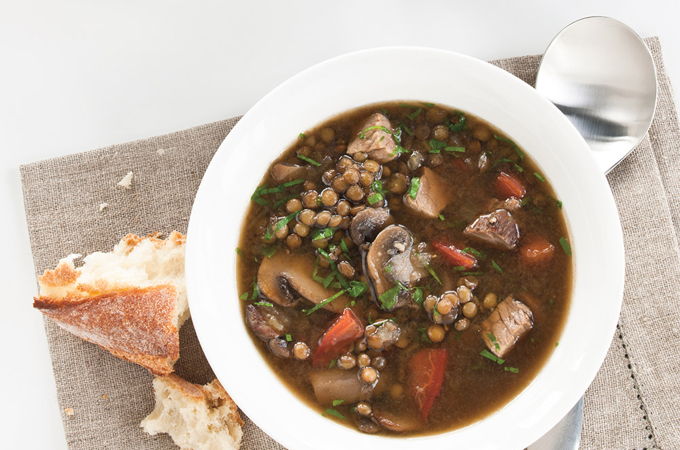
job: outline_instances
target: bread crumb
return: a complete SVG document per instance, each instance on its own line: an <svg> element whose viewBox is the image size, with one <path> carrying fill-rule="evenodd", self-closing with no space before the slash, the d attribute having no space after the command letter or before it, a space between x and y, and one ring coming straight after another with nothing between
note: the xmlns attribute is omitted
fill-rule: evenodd
<svg viewBox="0 0 680 450"><path fill-rule="evenodd" d="M130 171L117 183L117 187L118 186L125 189L131 189L132 187L133 176L133 172L131 171Z"/></svg>
<svg viewBox="0 0 680 450"><path fill-rule="evenodd" d="M105 202L103 202L99 204L99 212L102 212L109 207L109 204Z"/></svg>
<svg viewBox="0 0 680 450"><path fill-rule="evenodd" d="M101 397L103 400L107 400L109 399L109 395L107 394L102 394Z"/></svg>
<svg viewBox="0 0 680 450"><path fill-rule="evenodd" d="M73 416L74 414L74 409L69 407L70 408L64 408L64 413L68 416Z"/></svg>

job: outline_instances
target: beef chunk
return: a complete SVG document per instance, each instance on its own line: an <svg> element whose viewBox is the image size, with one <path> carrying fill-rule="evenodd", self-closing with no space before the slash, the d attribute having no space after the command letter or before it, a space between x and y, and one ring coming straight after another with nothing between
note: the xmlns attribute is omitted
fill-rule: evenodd
<svg viewBox="0 0 680 450"><path fill-rule="evenodd" d="M442 178L429 168L425 167L420 178L420 185L415 198L412 198L408 193L404 195L403 200L404 204L415 213L424 217L435 219L449 203L449 197L446 183Z"/></svg>
<svg viewBox="0 0 680 450"><path fill-rule="evenodd" d="M395 150L396 143L393 137L391 124L387 117L379 113L374 113L363 123L355 139L349 145L347 149L347 154L352 155L361 152L368 154L370 159L383 163L389 162L398 156Z"/></svg>
<svg viewBox="0 0 680 450"><path fill-rule="evenodd" d="M519 229L516 222L509 211L505 209L499 209L491 213L479 216L474 222L465 228L464 233L467 236L478 241L499 249L508 250L514 249L517 245L520 236Z"/></svg>
<svg viewBox="0 0 680 450"><path fill-rule="evenodd" d="M494 310L481 324L482 337L489 350L499 357L503 357L513 348L517 341L533 327L533 313L526 305L510 296L508 296L502 302L498 304Z"/></svg>

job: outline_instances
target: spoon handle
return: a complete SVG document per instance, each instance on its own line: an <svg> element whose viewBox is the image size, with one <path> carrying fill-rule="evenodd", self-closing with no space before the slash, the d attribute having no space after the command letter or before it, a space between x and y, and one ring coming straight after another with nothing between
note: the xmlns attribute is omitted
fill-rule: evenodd
<svg viewBox="0 0 680 450"><path fill-rule="evenodd" d="M556 424L550 431L533 444L528 447L528 450L578 450L580 442L581 436L583 417L583 397L578 402L561 421Z"/></svg>

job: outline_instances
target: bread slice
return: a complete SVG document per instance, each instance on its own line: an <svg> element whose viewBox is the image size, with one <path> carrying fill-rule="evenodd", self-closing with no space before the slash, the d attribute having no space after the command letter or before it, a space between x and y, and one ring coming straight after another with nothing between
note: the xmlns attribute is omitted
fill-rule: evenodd
<svg viewBox="0 0 680 450"><path fill-rule="evenodd" d="M221 385L217 379L204 386L193 384L173 374L168 376L156 377L153 382L155 397L155 408L140 424L149 435L168 433L175 443L183 449L219 450L238 449L241 443L243 422L238 412L236 405Z"/></svg>
<svg viewBox="0 0 680 450"><path fill-rule="evenodd" d="M180 232L173 232L164 240L157 234L141 237L131 234L126 236L108 253L97 252L84 257L82 267L76 268L73 261L81 255L73 255L61 260L54 270L47 270L39 279L40 295L34 299L34 307L55 321L58 325L77 336L102 347L118 357L142 365L158 376L170 374L179 355L179 328L189 315L184 276L184 248L185 238Z"/></svg>

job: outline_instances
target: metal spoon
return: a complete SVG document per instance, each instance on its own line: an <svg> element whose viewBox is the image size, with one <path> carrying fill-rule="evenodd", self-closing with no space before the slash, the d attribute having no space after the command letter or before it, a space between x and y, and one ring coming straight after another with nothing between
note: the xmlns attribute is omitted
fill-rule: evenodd
<svg viewBox="0 0 680 450"><path fill-rule="evenodd" d="M584 18L565 27L551 42L543 57L536 81L536 89L559 108L577 128L593 151L595 159L602 170L607 173L632 151L645 135L653 119L657 95L656 70L651 54L641 38L628 26L612 18L595 16Z"/></svg>
<svg viewBox="0 0 680 450"><path fill-rule="evenodd" d="M559 108L576 127L592 149L597 163L604 173L608 173L636 147L647 132L654 116L657 94L656 69L650 52L640 37L628 26L612 18L596 16L576 21L564 28L552 41L543 56L536 80L536 89ZM581 399L567 415L543 437L530 446L528 450L569 449L579 449L583 415L583 399Z"/></svg>

